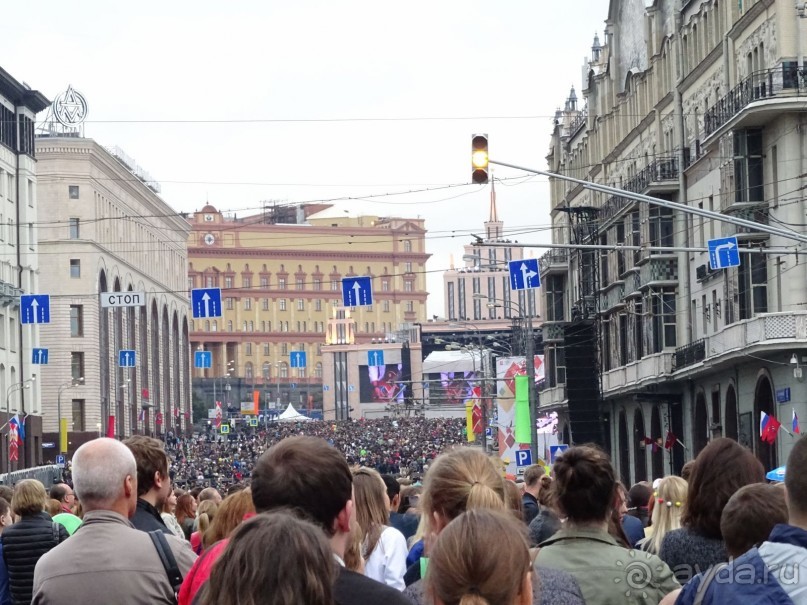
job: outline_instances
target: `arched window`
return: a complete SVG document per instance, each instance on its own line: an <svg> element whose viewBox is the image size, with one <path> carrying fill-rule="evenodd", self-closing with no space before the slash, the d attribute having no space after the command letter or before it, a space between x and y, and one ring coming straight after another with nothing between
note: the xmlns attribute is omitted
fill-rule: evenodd
<svg viewBox="0 0 807 605"><path fill-rule="evenodd" d="M217 332L218 329L217 320L214 320L212 323L212 330L213 332Z"/></svg>
<svg viewBox="0 0 807 605"><path fill-rule="evenodd" d="M245 365L245 378L249 380L254 378L253 377L253 366L252 362L247 362Z"/></svg>
<svg viewBox="0 0 807 605"><path fill-rule="evenodd" d="M205 323L205 331L210 331L210 322L208 319Z"/></svg>
<svg viewBox="0 0 807 605"><path fill-rule="evenodd" d="M411 240L405 240L403 243L404 252L411 252L412 250L412 245Z"/></svg>
<svg viewBox="0 0 807 605"><path fill-rule="evenodd" d="M321 362L318 362L315 367L315 377L321 379L323 376L323 366Z"/></svg>
<svg viewBox="0 0 807 605"><path fill-rule="evenodd" d="M263 378L267 380L271 378L271 363L269 362L264 362L262 366L262 374Z"/></svg>
<svg viewBox="0 0 807 605"><path fill-rule="evenodd" d="M227 325L227 331L229 332L233 332L233 322L232 320L228 320Z"/></svg>

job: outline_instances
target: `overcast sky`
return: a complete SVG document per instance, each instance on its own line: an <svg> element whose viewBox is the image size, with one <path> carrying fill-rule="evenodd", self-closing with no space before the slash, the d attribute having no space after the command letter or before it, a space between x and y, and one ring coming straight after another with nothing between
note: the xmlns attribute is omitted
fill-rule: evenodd
<svg viewBox="0 0 807 605"><path fill-rule="evenodd" d="M608 0L438 0L397 3L364 0L279 2L275 0L227 2L146 0L133 3L40 0L4 5L0 55L5 71L52 99L70 84L83 93L91 108L85 134L106 146L118 145L161 183L164 199L178 211L198 211L207 201L224 211L248 214L266 200L299 202L359 197L336 203L333 213L425 217L428 230L430 314L443 315L442 276L452 253L459 264L469 231L479 233L488 212L488 188L470 185L437 189L470 182L470 134L488 132L493 159L544 169L554 111L563 104L573 84L580 94L583 58L588 56L595 31L601 34ZM522 242L549 242L548 187L545 179L536 177L497 185L499 213L512 237ZM515 170L497 169L499 179L520 175ZM391 196L382 194L425 189L433 191Z"/></svg>

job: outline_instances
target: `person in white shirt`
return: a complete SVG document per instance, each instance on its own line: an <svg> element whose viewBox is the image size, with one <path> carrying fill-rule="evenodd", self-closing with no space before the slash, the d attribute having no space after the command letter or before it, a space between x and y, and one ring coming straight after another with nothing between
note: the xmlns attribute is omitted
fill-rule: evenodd
<svg viewBox="0 0 807 605"><path fill-rule="evenodd" d="M406 559L408 552L405 538L401 532L389 525L389 501L383 480L376 470L363 467L353 472L354 499L357 522L361 528L362 535L363 555L365 559L365 575L369 577L401 591L405 588L404 577L406 570Z"/></svg>

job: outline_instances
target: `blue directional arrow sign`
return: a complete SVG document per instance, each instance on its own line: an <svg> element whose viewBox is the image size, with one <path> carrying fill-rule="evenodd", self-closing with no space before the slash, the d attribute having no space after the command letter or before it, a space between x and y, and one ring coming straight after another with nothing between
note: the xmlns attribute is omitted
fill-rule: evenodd
<svg viewBox="0 0 807 605"><path fill-rule="evenodd" d="M194 355L194 364L196 368L203 369L207 369L212 367L212 352L208 351L196 351Z"/></svg>
<svg viewBox="0 0 807 605"><path fill-rule="evenodd" d="M199 288L191 290L191 299L192 313L194 318L222 317L221 288Z"/></svg>
<svg viewBox="0 0 807 605"><path fill-rule="evenodd" d="M48 365L48 348L32 348L32 364L37 365Z"/></svg>
<svg viewBox="0 0 807 605"><path fill-rule="evenodd" d="M566 444L560 444L556 445L551 445L549 449L550 449L550 463L554 464L558 457L566 451L570 447Z"/></svg>
<svg viewBox="0 0 807 605"><path fill-rule="evenodd" d="M21 295L20 300L21 309L20 311L22 324L50 323L50 300L49 295Z"/></svg>
<svg viewBox="0 0 807 605"><path fill-rule="evenodd" d="M307 366L306 352L302 351L290 351L290 366L293 368L303 368Z"/></svg>
<svg viewBox="0 0 807 605"><path fill-rule="evenodd" d="M373 304L371 277L366 276L359 277L350 277L342 279L342 284L343 306L347 307L360 306L369 306Z"/></svg>
<svg viewBox="0 0 807 605"><path fill-rule="evenodd" d="M136 350L119 350L119 367L125 368L130 367L136 367Z"/></svg>
<svg viewBox="0 0 807 605"><path fill-rule="evenodd" d="M709 262L711 270L716 270L741 265L737 238L733 236L724 238L712 239L707 242L709 254Z"/></svg>
<svg viewBox="0 0 807 605"><path fill-rule="evenodd" d="M380 366L384 365L384 354L383 350L368 350L368 366Z"/></svg>
<svg viewBox="0 0 807 605"><path fill-rule="evenodd" d="M517 467L523 467L532 465L532 460L531 451L522 449L523 450L516 450L515 454Z"/></svg>
<svg viewBox="0 0 807 605"><path fill-rule="evenodd" d="M538 259L524 259L520 260L513 260L508 263L511 290L517 290L534 289L540 287L540 276L539 272Z"/></svg>

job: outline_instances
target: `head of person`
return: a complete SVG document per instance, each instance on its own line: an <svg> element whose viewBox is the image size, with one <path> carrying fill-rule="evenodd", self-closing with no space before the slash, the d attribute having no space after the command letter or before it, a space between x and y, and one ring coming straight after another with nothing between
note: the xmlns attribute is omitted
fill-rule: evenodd
<svg viewBox="0 0 807 605"><path fill-rule="evenodd" d="M422 486L410 485L401 487L400 502L397 512L400 514L405 514L410 511L420 513L420 496L422 493Z"/></svg>
<svg viewBox="0 0 807 605"><path fill-rule="evenodd" d="M133 452L118 440L104 438L100 438L88 442L78 448L73 457L72 474L75 492L81 501L83 513L98 510L107 510L117 512L126 517L131 517L136 510L138 470Z"/></svg>
<svg viewBox="0 0 807 605"><path fill-rule="evenodd" d="M570 523L580 525L599 525L607 522L616 502L617 484L613 467L607 454L596 446L583 445L569 448L557 459L553 467L554 483L557 506Z"/></svg>
<svg viewBox="0 0 807 605"><path fill-rule="evenodd" d="M468 511L451 521L440 533L432 549L425 581L427 590L436 605L485 605L489 604L528 605L532 603L531 563L524 525L512 516L502 511L477 509Z"/></svg>
<svg viewBox="0 0 807 605"><path fill-rule="evenodd" d="M206 548L230 535L244 520L247 515L254 515L255 511L250 488L246 488L227 496L219 507L208 531L204 533L202 545Z"/></svg>
<svg viewBox="0 0 807 605"><path fill-rule="evenodd" d="M197 499L199 504L205 501L213 501L217 505L222 502L222 497L219 491L212 487L207 487L202 490L199 494Z"/></svg>
<svg viewBox="0 0 807 605"><path fill-rule="evenodd" d="M172 514L174 514L176 510L177 500L177 490L172 490L169 494L163 505L162 512Z"/></svg>
<svg viewBox="0 0 807 605"><path fill-rule="evenodd" d="M516 518L523 519L524 513L523 498L520 490L516 483L509 479L503 479L504 486L506 505L512 511Z"/></svg>
<svg viewBox="0 0 807 605"><path fill-rule="evenodd" d="M335 552L343 552L350 530L350 521L353 516L353 495L352 474L345 458L338 450L328 444L324 439L300 436L283 439L264 452L258 460L252 473L251 484L253 505L258 513L266 512L282 508L289 508L304 516L319 526L332 541Z"/></svg>
<svg viewBox="0 0 807 605"><path fill-rule="evenodd" d="M711 440L698 455L689 480L687 499L682 518L683 525L698 534L709 538L722 539L720 520L724 508L730 497L738 490L746 485L764 482L765 476L764 468L759 460L746 448L730 438L719 438Z"/></svg>
<svg viewBox="0 0 807 605"><path fill-rule="evenodd" d="M288 512L278 511L259 515L245 522L234 531L225 550L213 567L210 578L201 594L201 604L239 605L264 603L267 595L271 595L271 602L277 605L296 605L301 602L310 605L333 605L332 587L336 573L331 549L320 528Z"/></svg>
<svg viewBox="0 0 807 605"><path fill-rule="evenodd" d="M366 556L370 555L377 545L383 530L389 521L389 501L385 484L379 473L373 469L363 467L353 471L354 504L356 520L361 529L365 542L365 550Z"/></svg>
<svg viewBox="0 0 807 605"><path fill-rule="evenodd" d="M52 498L48 498L46 502L46 512L52 517L53 517L63 512L61 503L59 501Z"/></svg>
<svg viewBox="0 0 807 605"><path fill-rule="evenodd" d="M168 457L161 442L154 438L140 435L136 435L126 439L122 442L133 452L137 465L137 472L138 498L144 499L160 511L171 490L171 483L168 471Z"/></svg>
<svg viewBox="0 0 807 605"><path fill-rule="evenodd" d="M795 442L786 464L785 483L786 495L789 513L789 520L790 524L807 530L807 440L802 437Z"/></svg>
<svg viewBox="0 0 807 605"><path fill-rule="evenodd" d="M189 493L184 493L177 498L177 502L175 510L175 515L179 523L181 523L187 519L194 519L196 514L197 506L195 498Z"/></svg>
<svg viewBox="0 0 807 605"><path fill-rule="evenodd" d="M197 510L198 530L203 537L210 527L211 524L217 515L218 505L212 500L204 500L199 506Z"/></svg>
<svg viewBox="0 0 807 605"><path fill-rule="evenodd" d="M687 462L682 466L681 471L681 478L688 482L690 478L696 462L694 459Z"/></svg>
<svg viewBox="0 0 807 605"><path fill-rule="evenodd" d="M653 491L651 484L644 482L640 482L633 485L628 492L627 506L629 515L640 517L644 511L646 513Z"/></svg>
<svg viewBox="0 0 807 605"><path fill-rule="evenodd" d="M12 487L4 484L5 485L0 485L0 498L4 499L10 503L13 497L14 491Z"/></svg>
<svg viewBox="0 0 807 605"><path fill-rule="evenodd" d="M391 512L396 512L400 505L401 484L399 482L393 475L387 474L380 475L384 483L389 501L389 508Z"/></svg>
<svg viewBox="0 0 807 605"><path fill-rule="evenodd" d="M13 524L13 516L12 516L10 503L4 498L0 497L0 534L7 527Z"/></svg>
<svg viewBox="0 0 807 605"><path fill-rule="evenodd" d="M525 491L537 498L540 492L542 477L546 476L545 469L541 466L536 464L528 467L524 472L524 476L523 476L525 487L524 486Z"/></svg>
<svg viewBox="0 0 807 605"><path fill-rule="evenodd" d="M25 479L16 484L11 504L12 512L19 517L24 517L41 514L45 509L48 499L47 493L43 485L40 481L33 479Z"/></svg>
<svg viewBox="0 0 807 605"><path fill-rule="evenodd" d="M683 506L687 499L688 483L680 477L676 476L667 476L658 483L656 490L653 494L653 507L651 519L651 524L653 528L653 533L646 541L646 550L657 555L664 537L667 533L681 527L681 519L683 512Z"/></svg>
<svg viewBox="0 0 807 605"><path fill-rule="evenodd" d="M50 499L56 500L60 503L60 507L64 506L72 509L76 504L74 491L67 483L56 483L50 488L49 493Z"/></svg>
<svg viewBox="0 0 807 605"><path fill-rule="evenodd" d="M465 448L458 448L440 454L429 469L426 475L421 503L423 513L430 532L437 533L452 520L468 510L485 508L486 509L505 510L505 495L502 477L488 457L477 449Z"/></svg>
<svg viewBox="0 0 807 605"><path fill-rule="evenodd" d="M554 509L554 483L552 477L548 475L543 475L540 480L541 485L538 497L539 504L543 507L548 507Z"/></svg>
<svg viewBox="0 0 807 605"><path fill-rule="evenodd" d="M788 522L788 512L784 489L770 484L758 483L742 487L730 498L723 510L721 518L721 531L729 557L737 558L752 548L759 545L767 539L776 524Z"/></svg>

